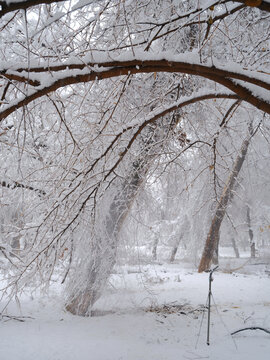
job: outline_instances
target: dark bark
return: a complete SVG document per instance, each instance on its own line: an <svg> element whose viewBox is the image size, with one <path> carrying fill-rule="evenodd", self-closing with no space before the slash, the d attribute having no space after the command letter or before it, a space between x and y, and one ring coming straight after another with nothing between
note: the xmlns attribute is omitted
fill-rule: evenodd
<svg viewBox="0 0 270 360"><path fill-rule="evenodd" d="M210 67L205 65L183 62L173 62L166 60L140 60L136 59L128 61L115 61L100 63L89 63L88 66L104 67L104 70L96 72L92 70L86 74L71 75L68 71L65 77L59 79L47 86L42 86L28 96L0 112L0 120L2 120L16 110L49 93L66 86L74 84L84 83L127 75L143 73L153 73L157 72L172 73L182 73L199 76L206 78L222 85L234 92L239 98L253 105L258 109L270 114L270 106L269 102L256 95L245 86L233 80L241 80L250 84L254 84L263 89L270 90L270 84L256 77L252 77L246 74L228 71L218 68L214 66ZM47 71L54 71L51 66ZM72 69L73 65L71 63L68 67ZM34 69L29 69L30 74ZM74 67L79 68L80 64ZM42 72L47 72L42 68ZM82 68L86 68L85 64ZM56 71L60 71L58 67Z"/></svg>
<svg viewBox="0 0 270 360"><path fill-rule="evenodd" d="M0 1L1 8L0 13L0 17L1 17L10 12L21 10L21 9L26 10L34 6L40 5L43 4L51 4L60 2L64 2L66 0L24 0L26 1L16 2L12 2L12 1L8 3L5 1ZM263 11L270 12L270 5L269 3L265 1L245 0L235 0L235 2L243 3L244 5L249 6L254 6L258 8Z"/></svg>

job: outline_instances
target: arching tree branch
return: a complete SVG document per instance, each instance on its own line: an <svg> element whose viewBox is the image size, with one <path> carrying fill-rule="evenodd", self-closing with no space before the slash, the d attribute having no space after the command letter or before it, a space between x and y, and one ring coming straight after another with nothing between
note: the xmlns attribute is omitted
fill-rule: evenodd
<svg viewBox="0 0 270 360"><path fill-rule="evenodd" d="M237 72L211 66L202 65L195 61L191 63L186 62L165 60L147 60L133 59L128 61L120 61L92 62L87 66L91 66L89 71L85 73L86 68L85 65L79 65L75 64L67 65L72 70L68 70L65 75L61 74L61 78L52 81L50 85L42 87L42 85L33 90L30 95L11 104L0 112L0 119L1 121L16 110L49 93L66 86L74 84L84 83L96 80L100 80L132 74L161 72L174 73L182 73L199 76L206 78L222 85L234 92L239 98L247 102L270 115L270 102L262 98L258 95L254 95L254 92L248 88L248 84L254 85L265 90L270 90L270 83L263 80L258 76L248 71L241 70ZM51 71L60 71L64 68L60 65L51 69ZM72 72L75 68L84 70L82 74L77 72ZM248 83L243 85L234 80L239 80ZM96 70L92 70L94 65ZM42 69L46 72L46 67ZM36 70L41 68L34 68Z"/></svg>

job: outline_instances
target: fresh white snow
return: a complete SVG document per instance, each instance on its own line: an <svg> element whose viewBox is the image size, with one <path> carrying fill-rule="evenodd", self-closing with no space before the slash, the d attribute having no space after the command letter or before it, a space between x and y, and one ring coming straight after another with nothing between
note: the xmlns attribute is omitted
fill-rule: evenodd
<svg viewBox="0 0 270 360"><path fill-rule="evenodd" d="M111 279L107 290L97 303L93 311L95 316L84 318L68 314L63 309L63 303L60 286L56 284L48 294L29 293L24 295L20 309L13 302L8 308L6 315L26 316L24 323L4 316L0 324L0 335L1 341L0 360L82 360L86 359L101 360L151 360L201 359L224 360L232 359L243 360L268 360L270 351L270 334L257 330L245 331L231 337L230 332L246 327L257 326L270 329L270 278L267 271L267 265L246 265L236 273L229 274L222 271L215 273L212 288L215 303L211 309L210 346L206 346L207 313L202 310L206 303L208 291L208 273L198 274L192 265L186 263L178 264L157 264L119 267ZM225 269L227 260L223 260L221 268ZM245 260L240 259L240 265Z"/></svg>

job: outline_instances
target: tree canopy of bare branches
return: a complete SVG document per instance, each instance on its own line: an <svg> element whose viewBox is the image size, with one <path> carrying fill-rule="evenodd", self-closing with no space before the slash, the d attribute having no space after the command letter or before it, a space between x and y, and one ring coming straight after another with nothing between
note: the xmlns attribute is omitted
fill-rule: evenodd
<svg viewBox="0 0 270 360"><path fill-rule="evenodd" d="M13 271L6 290L12 294L39 275L42 283L51 281L57 268L64 280L69 277L67 308L75 314L86 315L103 288L115 263L120 231L137 195L161 162L163 168L190 151L185 163L191 163L193 158L201 157L200 174L203 168L214 170L214 185L234 163L222 153L228 152L229 142L239 150L241 146L233 126L237 127L237 133L245 132L250 119L244 120L246 114L257 119L263 116L266 123L270 113L270 4L268 0L256 1L213 0L206 3L193 0L178 1L140 0L133 1L107 0L63 1L26 0L22 1L0 1L0 137L2 152L0 181L3 205L14 210L2 213L9 216L3 230L4 235L12 233L20 238L20 251L15 252L17 257L6 255ZM213 164L208 164L207 156L199 145L214 153ZM240 117L229 130L227 126L235 112ZM1 249L7 249L6 235Z"/></svg>

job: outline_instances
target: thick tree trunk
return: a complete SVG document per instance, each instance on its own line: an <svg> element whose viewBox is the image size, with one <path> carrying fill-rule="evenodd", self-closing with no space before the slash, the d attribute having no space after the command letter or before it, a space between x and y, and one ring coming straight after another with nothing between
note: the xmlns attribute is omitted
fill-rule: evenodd
<svg viewBox="0 0 270 360"><path fill-rule="evenodd" d="M216 209L215 214L212 220L210 228L206 241L204 249L201 260L199 265L198 272L202 272L209 269L210 265L213 260L214 251L218 248L219 240L220 227L222 223L229 202L232 196L232 192L234 188L236 181L245 159L250 141L252 137L252 131L250 128L250 135L243 143L240 152L236 158L233 167L232 171L226 183Z"/></svg>
<svg viewBox="0 0 270 360"><path fill-rule="evenodd" d="M163 133L155 133L155 128L151 127L145 129L144 135L141 140L143 145L141 154L139 158L131 164L129 173L125 178L118 178L116 187L111 186L107 191L110 191L113 187L114 195L111 200L110 197L99 205L99 217L97 229L89 256L86 260L86 265L82 261L76 270L72 287L66 303L66 309L70 312L77 315L85 316L89 315L90 309L99 297L110 275L115 264L118 241L118 234L135 198L141 184L144 180L150 164L156 156L151 153L152 147L164 140ZM178 119L176 116L174 122L170 120L167 125L169 130L178 124ZM109 205L106 216L103 215L103 204L105 208L109 201ZM167 139L167 134L164 128L165 140Z"/></svg>
<svg viewBox="0 0 270 360"><path fill-rule="evenodd" d="M87 264L81 264L75 275L75 279L76 283L73 287L67 301L66 309L73 314L84 316L89 315L89 311L100 295L112 271L115 264L118 241L118 235L122 225L136 196L138 189L142 182L146 171L144 167L140 168L137 163L132 166L131 174L126 180L122 180L110 205L107 215L103 218L102 214L99 223L99 228L93 241L91 250L89 254L89 259ZM88 275L80 279L80 272Z"/></svg>

